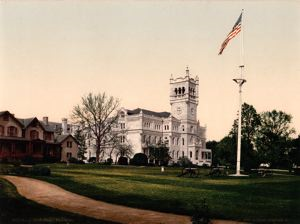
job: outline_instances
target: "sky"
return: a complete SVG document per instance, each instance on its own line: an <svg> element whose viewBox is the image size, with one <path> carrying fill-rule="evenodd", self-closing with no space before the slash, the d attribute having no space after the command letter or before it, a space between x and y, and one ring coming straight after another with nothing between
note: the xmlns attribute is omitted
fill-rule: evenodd
<svg viewBox="0 0 300 224"><path fill-rule="evenodd" d="M0 1L0 111L7 110L21 118L48 116L50 121L60 121L64 117L70 118L73 107L81 102L81 97L91 92L95 93L104 92L120 99L122 108L134 109L138 107L156 111L170 111L169 96L169 80L172 73L174 77L183 76L188 65L192 76L199 76L199 94L198 117L201 125L207 125L207 140L219 140L228 134L237 115L238 105L238 86L231 80L240 76L239 66L241 62L241 47L243 42L244 77L247 81L243 88L243 101L254 106L258 112L268 111L273 109L285 111L293 116L293 126L299 135L300 124L300 1L158 1ZM237 19L243 8L243 35L240 34L229 43L222 55L218 55L219 47Z"/></svg>

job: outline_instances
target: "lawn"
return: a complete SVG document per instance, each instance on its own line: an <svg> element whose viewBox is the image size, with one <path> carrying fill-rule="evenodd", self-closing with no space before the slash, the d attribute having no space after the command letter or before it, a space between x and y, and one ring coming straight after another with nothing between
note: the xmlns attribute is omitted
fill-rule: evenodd
<svg viewBox="0 0 300 224"><path fill-rule="evenodd" d="M50 223L61 224L83 224L81 223L90 224L99 224L110 223L74 214L47 207L26 199L19 195L15 188L12 184L5 180L0 178L0 224L13 224L20 223L27 224L31 223L42 224Z"/></svg>
<svg viewBox="0 0 300 224"><path fill-rule="evenodd" d="M159 211L190 215L194 214L195 207L201 205L204 198L209 206L210 214L211 218L240 220L259 223L299 223L300 217L300 177L279 174L264 178L260 177L252 177L239 179L226 177L216 177L212 178L204 175L209 171L204 169L200 170L201 176L196 178L176 177L181 172L180 168L166 168L163 174L158 167L103 166L96 164L72 165L68 166L64 164L50 164L52 172L51 177L39 177L39 178L58 185L70 191L96 199L118 204L139 208L149 209Z"/></svg>

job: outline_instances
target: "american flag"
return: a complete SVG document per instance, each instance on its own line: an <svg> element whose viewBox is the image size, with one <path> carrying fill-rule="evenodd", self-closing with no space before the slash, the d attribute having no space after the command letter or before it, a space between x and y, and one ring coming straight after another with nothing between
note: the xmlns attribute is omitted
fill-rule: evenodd
<svg viewBox="0 0 300 224"><path fill-rule="evenodd" d="M242 15L243 12L242 12L239 17L235 24L234 25L230 33L229 33L224 41L221 46L219 53L219 55L221 55L223 51L231 39L232 39L241 31Z"/></svg>

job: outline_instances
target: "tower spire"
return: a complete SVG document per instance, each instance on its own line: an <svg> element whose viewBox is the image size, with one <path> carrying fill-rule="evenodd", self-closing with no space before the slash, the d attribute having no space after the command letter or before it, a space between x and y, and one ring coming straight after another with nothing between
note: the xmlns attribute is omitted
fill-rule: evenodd
<svg viewBox="0 0 300 224"><path fill-rule="evenodd" d="M186 75L189 76L189 68L190 67L186 66Z"/></svg>

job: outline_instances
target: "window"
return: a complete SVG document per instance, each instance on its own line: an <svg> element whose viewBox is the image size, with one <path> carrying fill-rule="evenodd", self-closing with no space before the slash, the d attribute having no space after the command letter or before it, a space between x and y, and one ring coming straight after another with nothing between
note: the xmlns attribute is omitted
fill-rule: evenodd
<svg viewBox="0 0 300 224"><path fill-rule="evenodd" d="M185 144L184 139L183 137L182 139L182 145L184 145Z"/></svg>
<svg viewBox="0 0 300 224"><path fill-rule="evenodd" d="M51 133L49 133L45 132L44 135L44 140L52 140Z"/></svg>
<svg viewBox="0 0 300 224"><path fill-rule="evenodd" d="M182 151L182 157L184 157L184 151Z"/></svg>
<svg viewBox="0 0 300 224"><path fill-rule="evenodd" d="M17 128L13 126L9 126L7 130L7 135L10 136L17 136L18 132Z"/></svg>
<svg viewBox="0 0 300 224"><path fill-rule="evenodd" d="M192 134L194 131L194 127L192 126L190 128Z"/></svg>
<svg viewBox="0 0 300 224"><path fill-rule="evenodd" d="M125 117L125 113L122 111L120 114L121 118L124 118Z"/></svg>
<svg viewBox="0 0 300 224"><path fill-rule="evenodd" d="M186 93L185 92L185 87L182 87L182 94Z"/></svg>
<svg viewBox="0 0 300 224"><path fill-rule="evenodd" d="M198 160L198 150L196 150L196 160Z"/></svg>
<svg viewBox="0 0 300 224"><path fill-rule="evenodd" d="M120 123L120 127L121 129L125 129L125 123Z"/></svg>
<svg viewBox="0 0 300 224"><path fill-rule="evenodd" d="M39 139L39 135L38 131L35 130L31 130L30 133L30 139L35 140L35 139Z"/></svg>
<svg viewBox="0 0 300 224"><path fill-rule="evenodd" d="M192 158L192 151L190 151L190 158Z"/></svg>
<svg viewBox="0 0 300 224"><path fill-rule="evenodd" d="M120 138L121 143L125 143L125 136L122 135Z"/></svg>
<svg viewBox="0 0 300 224"><path fill-rule="evenodd" d="M179 156L179 151L177 151L176 156L177 160Z"/></svg>
<svg viewBox="0 0 300 224"><path fill-rule="evenodd" d="M0 125L0 136L4 136L4 126Z"/></svg>
<svg viewBox="0 0 300 224"><path fill-rule="evenodd" d="M71 152L67 152L66 157L67 155L67 159L70 159L72 157L72 153Z"/></svg>
<svg viewBox="0 0 300 224"><path fill-rule="evenodd" d="M67 146L68 148L72 148L72 141L67 141Z"/></svg>
<svg viewBox="0 0 300 224"><path fill-rule="evenodd" d="M183 124L182 127L182 131L185 131L185 128Z"/></svg>

